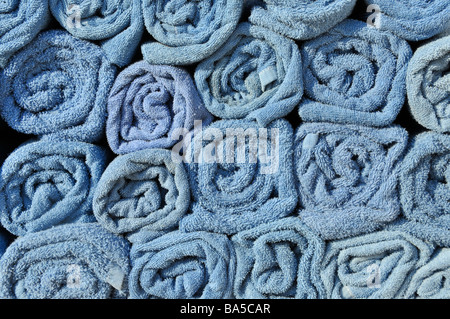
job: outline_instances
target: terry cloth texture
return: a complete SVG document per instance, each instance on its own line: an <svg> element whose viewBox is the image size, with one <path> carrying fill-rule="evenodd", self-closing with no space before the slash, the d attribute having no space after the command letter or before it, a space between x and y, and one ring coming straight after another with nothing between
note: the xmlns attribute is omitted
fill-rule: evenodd
<svg viewBox="0 0 450 319"><path fill-rule="evenodd" d="M416 0L365 0L366 5L377 5L380 12L379 21L379 26L380 30L387 30L409 41L416 41L428 39L446 30L450 25L450 2L446 0L434 0L430 1Z"/></svg>
<svg viewBox="0 0 450 319"><path fill-rule="evenodd" d="M50 19L50 14L48 6L48 0L31 0L13 1L2 1L0 4L0 69L5 67L9 59L18 51L34 39L40 31L46 27Z"/></svg>
<svg viewBox="0 0 450 319"><path fill-rule="evenodd" d="M295 148L294 160L296 167L300 206L299 215L306 224L326 239L334 239L352 236L377 230L385 224L394 220L400 213L398 188L399 166L406 150L408 141L407 131L397 125L385 128L373 128L360 126L325 123L305 123L298 128L294 142Z"/></svg>
<svg viewBox="0 0 450 319"><path fill-rule="evenodd" d="M130 269L129 253L130 247L126 240L110 233L96 223L80 224L62 225L43 231L26 235L17 239L10 245L0 261L0 297L4 299L102 299L123 298L127 297L127 279Z"/></svg>
<svg viewBox="0 0 450 319"><path fill-rule="evenodd" d="M0 219L3 226L12 233L19 236L47 229L60 224L79 222L90 222L95 220L92 210L92 200L94 191L101 176L106 166L106 152L101 147L81 142L52 142L40 141L27 143L15 150L5 161L1 169L0 190Z"/></svg>
<svg viewBox="0 0 450 319"><path fill-rule="evenodd" d="M416 50L409 64L407 72L407 93L410 110L416 121L426 128L440 132L450 132L450 74L448 69L450 64L450 35L421 46Z"/></svg>
<svg viewBox="0 0 450 319"><path fill-rule="evenodd" d="M288 37L298 40L304 40L314 38L327 31L346 18L351 14L357 0L320 0L316 1L306 0L263 0L260 6L256 5L252 8L251 14L249 20L252 24L259 25Z"/></svg>
<svg viewBox="0 0 450 319"><path fill-rule="evenodd" d="M402 162L400 180L400 197L403 215L409 220L415 221L433 228L445 230L450 230L450 191L449 187L450 155L450 136L443 134L432 132L424 132L413 139L407 154Z"/></svg>
<svg viewBox="0 0 450 319"><path fill-rule="evenodd" d="M154 40L142 45L142 53L145 60L152 64L186 65L198 62L213 54L220 46L226 42L236 27L241 16L243 0L201 0L197 1L177 0L142 0L142 5L145 27Z"/></svg>
<svg viewBox="0 0 450 319"><path fill-rule="evenodd" d="M214 115L223 119L256 119L261 126L267 126L271 121L285 116L293 110L300 100L303 93L302 70L301 56L295 42L267 29L247 23L241 23L229 39L215 54L199 63L196 68L194 76L197 87L207 109Z"/></svg>
<svg viewBox="0 0 450 319"><path fill-rule="evenodd" d="M178 141L177 131L182 130L191 131L194 126L194 121L202 121L204 125L208 125L212 120L212 116L204 107L190 74L183 69L175 67L162 65L151 65L143 60L128 67L120 73L116 79L109 96L108 103L108 112L106 128L106 133L110 147L116 154L123 154L149 148L170 148Z"/></svg>
<svg viewBox="0 0 450 319"><path fill-rule="evenodd" d="M321 276L327 292L327 298L336 299L390 299L405 298L407 290L411 283L411 279L417 270L429 263L433 250L433 246L421 240L401 231L381 231L337 241L328 242L325 255L322 263Z"/></svg>
<svg viewBox="0 0 450 319"><path fill-rule="evenodd" d="M156 298L173 299L227 299L232 297L232 291L236 266L236 258L234 248L230 240L224 235L205 232L198 232L186 233L175 231L146 242L132 245L131 254L132 267L129 278L129 290L131 299L152 299Z"/></svg>
<svg viewBox="0 0 450 319"><path fill-rule="evenodd" d="M239 120L223 120L215 122L200 133L195 134L189 149L194 155L185 157L193 199L191 214L187 214L180 222L180 229L184 231L209 231L230 234L284 217L292 213L297 205L297 194L293 169L293 133L290 124L284 120L276 120L267 128L261 128L254 122Z"/></svg>
<svg viewBox="0 0 450 319"><path fill-rule="evenodd" d="M132 59L135 52L139 45L144 29L141 4L141 0L73 0L69 1L63 0L49 0L50 8L51 12L57 21L69 32L74 36L81 39L96 41L100 41L101 45L106 55L111 62L121 67L128 65Z"/></svg>
<svg viewBox="0 0 450 319"><path fill-rule="evenodd" d="M325 244L316 233L309 229L298 217L286 217L273 222L261 225L251 229L240 232L232 237L237 257L237 268L234 289L235 296L239 299L291 298L299 299L316 299L325 297L325 291L320 276L320 264L324 254Z"/></svg>
<svg viewBox="0 0 450 319"><path fill-rule="evenodd" d="M406 74L408 63L412 55L412 50L407 42L388 32L384 32L367 26L365 22L348 19L342 22L326 33L302 44L302 54L305 91L304 97L299 105L299 114L302 119L310 122L319 121L380 127L392 124L404 103L406 94Z"/></svg>
<svg viewBox="0 0 450 319"><path fill-rule="evenodd" d="M7 123L14 129L24 134L44 135L48 138L57 141L63 139L76 140L86 142L93 142L100 139L104 134L104 128L106 120L106 103L108 94L114 80L116 70L105 57L102 49L95 45L86 41L75 38L65 31L57 30L52 30L41 33L29 44L11 59L6 67L0 74L0 112Z"/></svg>
<svg viewBox="0 0 450 319"><path fill-rule="evenodd" d="M188 177L183 164L172 161L172 154L170 150L156 149L148 149L119 156L110 163L101 178L95 193L93 203L94 214L101 225L113 233L127 235L139 232L157 231L166 231L178 226L178 222L188 209L190 202L190 195Z"/></svg>

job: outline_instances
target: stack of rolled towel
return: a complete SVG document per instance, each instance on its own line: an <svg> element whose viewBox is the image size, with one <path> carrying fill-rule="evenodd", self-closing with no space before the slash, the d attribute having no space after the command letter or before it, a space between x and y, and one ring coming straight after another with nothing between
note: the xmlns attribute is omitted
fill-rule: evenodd
<svg viewBox="0 0 450 319"><path fill-rule="evenodd" d="M0 2L0 131L3 137L0 146L0 299L450 299L450 5L449 1L295 0L125 0L29 0Z"/></svg>

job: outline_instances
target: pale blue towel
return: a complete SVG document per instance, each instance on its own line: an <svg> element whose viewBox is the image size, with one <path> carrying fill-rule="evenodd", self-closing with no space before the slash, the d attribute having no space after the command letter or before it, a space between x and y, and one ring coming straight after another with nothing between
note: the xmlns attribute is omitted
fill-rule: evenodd
<svg viewBox="0 0 450 319"><path fill-rule="evenodd" d="M59 30L51 30L39 34L33 41L11 59L6 67L0 74L0 113L5 120L13 129L26 134L42 135L55 140L67 139L88 142L99 140L104 134L104 128L106 120L106 105L107 97L115 76L116 69L107 59L102 49L92 43L75 38L67 32Z"/></svg>
<svg viewBox="0 0 450 319"><path fill-rule="evenodd" d="M407 131L397 125L386 128L373 128L361 126L326 123L304 123L297 129L295 141L296 148L294 157L301 209L298 214L304 221L308 225L326 239L334 239L352 236L377 230L385 224L394 220L400 213L398 186L399 167L406 151L408 140Z"/></svg>
<svg viewBox="0 0 450 319"><path fill-rule="evenodd" d="M301 57L297 46L295 42L267 29L247 23L241 23L225 44L212 56L204 60L196 67L194 76L197 87L207 109L214 115L223 119L256 119L261 126L267 126L271 121L288 115L297 105L303 95L302 68Z"/></svg>
<svg viewBox="0 0 450 319"><path fill-rule="evenodd" d="M327 122L373 126L386 126L393 123L404 103L406 95L406 74L408 63L412 55L412 50L406 41L386 31L381 31L369 26L364 22L349 19L342 22L326 33L302 44L303 71L305 88L304 98L299 105L299 115L305 121Z"/></svg>
<svg viewBox="0 0 450 319"><path fill-rule="evenodd" d="M2 224L7 230L16 235L22 235L47 229L60 224L96 221L92 212L92 200L95 188L106 165L106 151L99 146L80 142L54 142L40 141L25 144L14 151L5 161L1 169L0 190L0 219Z"/></svg>

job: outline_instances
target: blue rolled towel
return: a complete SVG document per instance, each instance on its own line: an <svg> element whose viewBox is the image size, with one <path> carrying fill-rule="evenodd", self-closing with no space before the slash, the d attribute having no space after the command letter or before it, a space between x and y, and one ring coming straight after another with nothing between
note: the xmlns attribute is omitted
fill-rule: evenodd
<svg viewBox="0 0 450 319"><path fill-rule="evenodd" d="M408 136L407 131L400 127L375 128L351 125L346 125L327 123L306 123L299 126L294 142L296 146L294 158L298 185L300 206L305 209L299 211L300 216L306 224L326 239L336 239L374 231L397 218L400 213L398 187L399 170L408 142Z"/></svg>
<svg viewBox="0 0 450 319"><path fill-rule="evenodd" d="M227 299L232 298L232 290L236 268L236 255L231 241L224 235L205 232L199 232L185 233L177 231L173 231L150 241L133 244L130 255L132 266L129 277L129 299L136 299Z"/></svg>
<svg viewBox="0 0 450 319"><path fill-rule="evenodd" d="M327 293L327 299L392 299L405 298L406 291L416 270L428 263L434 250L433 246L415 237L401 231L382 231L331 242L327 244L325 255L322 263L321 274Z"/></svg>
<svg viewBox="0 0 450 319"><path fill-rule="evenodd" d="M3 226L12 233L19 236L47 229L60 224L80 222L91 222L96 220L92 212L92 200L95 188L106 166L106 152L99 146L81 142L55 142L39 141L25 144L14 151L5 161L1 169L0 190L0 219Z"/></svg>
<svg viewBox="0 0 450 319"><path fill-rule="evenodd" d="M450 190L449 186L450 178L450 136L429 131L420 134L414 137L407 154L402 162L399 187L400 189L400 200L403 214L407 220L415 221L436 229L437 233L441 229L443 231L450 230Z"/></svg>
<svg viewBox="0 0 450 319"><path fill-rule="evenodd" d="M189 130L193 129L195 120L201 121L207 125L212 121L212 116L204 107L190 74L183 69L164 65L151 65L145 61L140 61L128 67L119 74L111 90L108 101L108 113L106 127L106 134L111 149L118 154L123 154L147 148L168 148L174 145L177 141L176 131L182 129Z"/></svg>
<svg viewBox="0 0 450 319"><path fill-rule="evenodd" d="M406 41L388 32L369 27L364 22L349 19L342 22L326 33L302 44L303 71L305 90L304 98L299 105L299 115L304 121L315 122L313 121L372 126L386 126L393 123L404 104L406 93L406 74L408 63L412 55L412 50Z"/></svg>
<svg viewBox="0 0 450 319"><path fill-rule="evenodd" d="M351 14L357 0L321 0L317 1L303 0L262 0L263 4L252 9L249 19L251 23L265 27L283 35L298 40L304 40L314 38L327 31L346 18Z"/></svg>
<svg viewBox="0 0 450 319"><path fill-rule="evenodd" d="M237 233L232 238L237 257L237 268L234 286L235 298L242 299L290 298L297 299L320 299L325 297L325 291L320 276L320 264L322 260L325 248L325 242L296 217L286 217L270 223L260 225L254 228Z"/></svg>
<svg viewBox="0 0 450 319"><path fill-rule="evenodd" d="M297 203L297 194L293 169L293 134L291 126L286 120L280 119L271 123L268 128L259 127L255 122L240 120L225 120L214 122L204 130L200 130L195 134L188 150L192 150L185 158L193 199L191 213L184 216L180 223L180 229L184 231L209 231L230 234L257 226L258 224L270 222L293 213Z"/></svg>
<svg viewBox="0 0 450 319"><path fill-rule="evenodd" d="M144 27L141 4L141 0L105 0L101 1L87 0L49 0L50 8L52 14L61 25L63 27L74 36L81 39L93 41L101 41L101 45L110 61L118 66L123 67L130 63L142 37L144 31Z"/></svg>
<svg viewBox="0 0 450 319"><path fill-rule="evenodd" d="M169 230L177 227L180 219L186 213L190 203L190 195L188 177L183 164L172 161L172 151L159 149L147 149L119 156L111 162L102 175L94 195L93 206L94 214L101 225L110 231L117 234L130 235L140 232L146 232L151 231L155 232Z"/></svg>
<svg viewBox="0 0 450 319"><path fill-rule="evenodd" d="M0 260L0 298L7 299L111 299L127 297L127 279L130 269L129 253L130 249L129 243L124 239L108 232L95 222L86 224L74 224L62 225L43 231L26 235L15 240L8 248L6 252Z"/></svg>
<svg viewBox="0 0 450 319"><path fill-rule="evenodd" d="M11 1L3 1L0 4L0 69L5 67L9 59L18 51L33 40L41 30L45 28L50 20L50 14L48 4L48 0L15 0Z"/></svg>
<svg viewBox="0 0 450 319"><path fill-rule="evenodd" d="M141 46L144 59L152 64L186 65L198 62L213 54L220 46L226 42L236 27L241 16L243 0L201 0L197 1L177 0L142 0L142 7L145 27L154 40Z"/></svg>
<svg viewBox="0 0 450 319"><path fill-rule="evenodd" d="M366 5L376 5L378 8L379 29L389 31L409 41L416 41L428 39L446 30L450 25L450 3L446 0L422 1L424 0L365 0Z"/></svg>
<svg viewBox="0 0 450 319"><path fill-rule="evenodd" d="M215 116L225 119L256 119L261 126L266 126L275 119L283 117L290 113L300 101L303 93L302 70L301 56L295 42L267 29L247 23L241 23L225 44L213 55L203 61L196 67L194 77L198 89L207 109Z"/></svg>
<svg viewBox="0 0 450 319"><path fill-rule="evenodd" d="M410 61L407 72L407 80L406 84L409 109L416 121L426 128L440 132L450 132L450 74L447 67L450 63L450 35L433 41L418 48Z"/></svg>
<svg viewBox="0 0 450 319"><path fill-rule="evenodd" d="M75 38L65 31L57 30L50 30L40 34L28 45L11 59L6 67L0 74L0 112L5 121L14 129L24 134L44 135L48 138L58 141L64 139L92 142L99 140L104 134L104 128L106 120L106 107L107 97L114 80L116 69L107 59L102 49L94 44Z"/></svg>

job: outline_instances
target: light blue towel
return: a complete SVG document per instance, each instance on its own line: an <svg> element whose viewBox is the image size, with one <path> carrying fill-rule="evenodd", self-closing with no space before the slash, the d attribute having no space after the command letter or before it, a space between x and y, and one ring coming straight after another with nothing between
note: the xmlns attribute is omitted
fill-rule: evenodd
<svg viewBox="0 0 450 319"><path fill-rule="evenodd" d="M142 5L145 27L154 40L142 45L142 53L145 60L152 64L186 65L198 62L213 54L220 46L226 42L231 34L235 29L241 16L243 0L200 0L196 1L176 0L142 0Z"/></svg>
<svg viewBox="0 0 450 319"><path fill-rule="evenodd" d="M408 63L412 55L412 50L407 42L386 31L381 31L369 26L364 22L349 19L342 22L326 33L302 44L303 71L305 88L304 98L299 105L299 115L305 121L327 122L373 126L387 126L395 120L404 103L406 94L406 74Z"/></svg>
<svg viewBox="0 0 450 319"><path fill-rule="evenodd" d="M127 298L127 279L130 269L129 252L130 248L128 242L124 239L108 232L96 223L80 224L62 225L43 231L26 235L15 240L8 248L6 252L0 260L0 298L7 299L104 299Z"/></svg>
<svg viewBox="0 0 450 319"><path fill-rule="evenodd" d="M30 42L41 30L45 28L50 20L50 14L48 6L48 0L10 0L0 2L0 69L5 67L9 59L18 51Z"/></svg>
<svg viewBox="0 0 450 319"><path fill-rule="evenodd" d="M304 0L263 0L263 5L254 7L251 12L249 19L251 23L265 27L283 35L298 40L304 40L314 38L327 31L350 15L355 5L356 0L320 0L316 1Z"/></svg>
<svg viewBox="0 0 450 319"><path fill-rule="evenodd" d="M257 226L262 223L270 222L293 213L297 203L297 194L293 169L293 133L290 124L285 120L277 120L271 123L268 128L261 128L254 122L242 120L224 120L214 122L200 133L195 134L189 149L194 151L186 159L193 201L190 214L186 215L180 222L180 229L184 231L209 231L230 234Z"/></svg>
<svg viewBox="0 0 450 319"><path fill-rule="evenodd" d="M411 113L418 123L431 130L442 132L450 132L450 74L448 68L450 61L450 35L426 44L418 48L415 52L409 64L407 74L407 89L408 103Z"/></svg>
<svg viewBox="0 0 450 319"><path fill-rule="evenodd" d="M450 136L443 134L432 132L424 132L415 137L411 144L407 154L401 165L400 186L400 197L403 214L408 220L416 221L427 225L433 228L445 230L450 230L450 191L449 184L450 178L449 174L450 170Z"/></svg>
<svg viewBox="0 0 450 319"><path fill-rule="evenodd" d="M296 217L286 217L271 223L264 224L237 234L232 237L237 257L237 269L234 287L235 297L239 299L262 299L271 298L316 299L325 297L325 290L319 274L321 262L324 254L325 244L316 233L311 230Z"/></svg>
<svg viewBox="0 0 450 319"><path fill-rule="evenodd" d="M183 69L164 65L151 65L143 60L128 67L119 74L111 90L108 101L108 114L106 128L106 133L110 147L116 154L123 154L149 148L171 148L177 141L176 131L181 129L190 130L194 127L194 120L202 121L205 126L212 121L212 116L204 107L190 74Z"/></svg>
<svg viewBox="0 0 450 319"><path fill-rule="evenodd" d="M261 126L266 126L275 119L283 117L290 113L299 102L303 94L302 65L299 51L295 42L267 29L247 23L241 23L229 39L215 54L201 62L196 68L194 76L197 87L207 109L215 116L225 119L256 119Z"/></svg>
<svg viewBox="0 0 450 319"><path fill-rule="evenodd" d="M106 152L98 146L80 142L57 142L37 141L23 145L14 151L5 161L1 169L0 192L0 219L2 224L7 230L16 235L22 235L47 229L60 224L79 222L90 222L95 220L92 210L92 200L94 191L106 165Z"/></svg>
<svg viewBox="0 0 450 319"><path fill-rule="evenodd" d="M442 32L450 26L450 3L446 0L435 0L431 1L415 0L365 0L366 5L377 5L380 11L379 20L379 24L380 30L388 30L409 41L417 41L427 39Z"/></svg>
<svg viewBox="0 0 450 319"><path fill-rule="evenodd" d="M332 299L390 299L405 298L406 292L417 269L421 268L429 262L433 251L433 246L419 239L401 231L381 231L337 241L328 242L325 255L322 263L321 274L327 293L327 298Z"/></svg>
<svg viewBox="0 0 450 319"><path fill-rule="evenodd" d="M106 103L108 94L113 82L116 70L105 57L103 50L94 44L75 38L65 31L57 30L50 30L40 34L28 45L11 59L6 67L0 74L0 112L5 121L14 129L24 134L45 135L53 140L67 139L88 142L96 141L103 136L106 119Z"/></svg>
<svg viewBox="0 0 450 319"><path fill-rule="evenodd" d="M106 169L100 180L94 196L93 205L94 214L101 225L110 231L117 234L130 235L137 232L158 231L166 231L178 226L178 222L187 211L190 203L190 193L187 173L182 163L175 163L172 159L172 151L159 149L148 149L122 155L113 160Z"/></svg>
<svg viewBox="0 0 450 319"><path fill-rule="evenodd" d="M81 39L96 41L101 41L101 45L110 61L118 66L123 67L130 63L142 37L144 31L144 27L141 4L141 0L73 0L69 1L63 0L49 0L50 8L53 15L60 24L64 28L74 36Z"/></svg>
<svg viewBox="0 0 450 319"><path fill-rule="evenodd" d="M130 255L132 267L129 277L129 285L130 299L153 299L157 298L168 299L227 299L232 298L232 290L236 268L236 257L233 245L225 235L203 232L182 233L178 231L174 231L147 242L133 244Z"/></svg>
<svg viewBox="0 0 450 319"><path fill-rule="evenodd" d="M406 150L408 139L407 131L397 125L385 128L373 128L360 126L325 123L304 123L297 129L295 141L296 148L294 157L299 194L300 205L303 209L298 213L304 222L326 239L334 239L352 236L377 230L385 224L394 220L400 213L399 197L398 190L399 166Z"/></svg>

